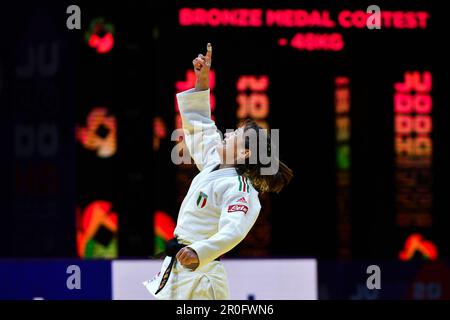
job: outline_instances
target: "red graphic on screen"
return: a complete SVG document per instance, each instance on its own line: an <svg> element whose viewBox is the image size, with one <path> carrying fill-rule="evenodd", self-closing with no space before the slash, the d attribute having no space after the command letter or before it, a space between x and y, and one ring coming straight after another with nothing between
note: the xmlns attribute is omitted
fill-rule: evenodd
<svg viewBox="0 0 450 320"><path fill-rule="evenodd" d="M343 50L344 46L344 42L342 34L338 33L324 34L313 33L309 32L310 33L298 33L291 39L290 43L292 47L299 50L312 51L322 50L323 51L339 51Z"/></svg>
<svg viewBox="0 0 450 320"><path fill-rule="evenodd" d="M174 237L174 230L176 225L174 219L167 213L163 211L156 211L154 215L154 233L155 251L156 253L161 252L165 250L165 243Z"/></svg>
<svg viewBox="0 0 450 320"><path fill-rule="evenodd" d="M278 45L281 46L286 46L288 44L288 40L285 38L280 38L278 41Z"/></svg>
<svg viewBox="0 0 450 320"><path fill-rule="evenodd" d="M154 151L158 151L160 147L161 140L167 137L167 130L165 122L161 117L155 117L153 121L153 149Z"/></svg>
<svg viewBox="0 0 450 320"><path fill-rule="evenodd" d="M91 202L84 210L77 209L77 250L78 256L83 258L106 257L112 258L117 256L117 244L116 240L118 228L118 217L116 212L111 211L112 207L112 202L101 200Z"/></svg>
<svg viewBox="0 0 450 320"><path fill-rule="evenodd" d="M177 92L179 92L194 88L196 82L196 78L195 74L193 70L187 70L185 76L185 80L181 81L176 81L175 85L176 91ZM210 70L209 75L209 85L210 91L213 91L215 87L216 83L215 82L215 72L214 70ZM215 106L215 97L213 93L211 92L210 99L210 104L211 112L214 112ZM178 104L175 95L175 109L176 113L179 113Z"/></svg>
<svg viewBox="0 0 450 320"><path fill-rule="evenodd" d="M191 89L195 87L196 79L195 72L190 69L185 72L185 80L176 81L175 84L176 93ZM211 119L215 122L215 117L213 113L216 105L215 98L214 89L216 84L215 79L215 71L210 69L209 76L210 100ZM175 118L174 120L176 129L182 128L182 121L181 116L179 111L178 102L174 94ZM183 150L187 149L183 136L178 142L175 147L179 155L183 154Z"/></svg>
<svg viewBox="0 0 450 320"><path fill-rule="evenodd" d="M416 253L420 254L425 258L429 260L436 260L438 257L438 253L436 245L432 242L428 240L424 240L422 235L417 233L411 235L407 238L405 243L404 248L399 255L399 259L403 261L407 261L412 259Z"/></svg>
<svg viewBox="0 0 450 320"><path fill-rule="evenodd" d="M185 76L185 80L181 81L176 81L175 86L177 92L179 92L194 88L196 80L195 74L193 70L187 70ZM210 70L209 75L210 100L210 105L211 113L213 113L215 109L216 102L215 101L215 96L213 91L216 85L215 80L216 79L214 70ZM181 117L179 113L178 103L175 95L174 97L175 101L175 110L176 114L175 119L175 128L182 128ZM216 119L213 114L211 114L212 121Z"/></svg>
<svg viewBox="0 0 450 320"><path fill-rule="evenodd" d="M116 117L108 114L108 109L101 107L96 107L88 114L86 122L86 127L76 127L76 137L86 149L96 151L98 156L102 158L107 158L113 156L116 152L117 145L116 136Z"/></svg>
<svg viewBox="0 0 450 320"><path fill-rule="evenodd" d="M433 159L433 142L431 134L433 130L433 122L432 75L430 71L405 71L403 81L394 84L394 119L396 163L395 179L396 183L396 224L403 228L418 227L425 228L432 227L433 217L432 211L433 201L432 183L433 179L432 169Z"/></svg>
<svg viewBox="0 0 450 320"><path fill-rule="evenodd" d="M338 243L338 253L341 258L351 258L351 242L352 230L351 217L352 213L351 198L352 185L351 170L351 125L350 108L351 110L350 78L346 76L337 76L335 79L335 110L336 158L337 171L336 178L336 199Z"/></svg>
<svg viewBox="0 0 450 320"><path fill-rule="evenodd" d="M192 27L218 28L222 27L239 29L248 28L254 29L267 28L282 30L288 30L309 29L306 33L298 32L289 40L281 35L277 42L280 47L289 46L300 51L329 51L336 52L344 50L344 34L337 31L353 29L366 29L374 18L375 14L364 10L351 10L345 9L338 11L323 10L318 8L312 8L308 10L295 8L282 8L278 9L270 8L193 8L181 7L178 13L178 25L185 28ZM426 11L399 10L391 11L384 7L376 16L382 29L426 29L431 15ZM321 30L315 33L315 29Z"/></svg>
<svg viewBox="0 0 450 320"><path fill-rule="evenodd" d="M178 24L182 27L198 26L209 27L259 28L266 27L285 29L290 28L308 28L335 29L339 27L347 29L351 28L362 29L367 27L367 21L373 14L364 10L343 10L335 12L313 8L312 10L284 8L280 9L244 8L180 8L178 14ZM381 23L381 27L388 29L423 29L427 28L430 15L427 11L403 11L399 10L391 11L386 8L380 11Z"/></svg>
<svg viewBox="0 0 450 320"><path fill-rule="evenodd" d="M114 27L112 24L108 23L102 18L97 18L92 21L88 30L85 35L86 40L88 45L96 50L97 53L101 54L105 54L111 51L114 45Z"/></svg>
<svg viewBox="0 0 450 320"><path fill-rule="evenodd" d="M238 93L237 98L238 109L237 107L236 116L239 121L247 118L251 118L256 121L257 124L263 128L268 128L267 120L270 110L270 100L267 92L269 85L269 77L266 75L241 75L237 81L236 86Z"/></svg>
<svg viewBox="0 0 450 320"><path fill-rule="evenodd" d="M404 93L408 93L412 91L419 93L429 93L432 88L432 76L430 71L426 71L422 72L418 71L410 71L405 73L404 78L404 82L400 82L393 84L396 91ZM409 112L413 110L409 110Z"/></svg>
<svg viewBox="0 0 450 320"><path fill-rule="evenodd" d="M197 8L192 9L190 8L181 8L179 11L179 25L182 26L193 26L191 25L216 27L221 26L250 27L262 27L262 15L263 11L260 9L248 9L244 8L232 9L231 10L214 8L209 9Z"/></svg>

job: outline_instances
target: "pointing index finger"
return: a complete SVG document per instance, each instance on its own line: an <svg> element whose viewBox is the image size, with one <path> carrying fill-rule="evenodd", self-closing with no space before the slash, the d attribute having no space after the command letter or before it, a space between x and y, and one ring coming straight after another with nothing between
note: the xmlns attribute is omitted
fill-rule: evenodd
<svg viewBox="0 0 450 320"><path fill-rule="evenodd" d="M206 56L210 58L211 58L212 52L212 47L211 43L208 43L207 46L207 51Z"/></svg>

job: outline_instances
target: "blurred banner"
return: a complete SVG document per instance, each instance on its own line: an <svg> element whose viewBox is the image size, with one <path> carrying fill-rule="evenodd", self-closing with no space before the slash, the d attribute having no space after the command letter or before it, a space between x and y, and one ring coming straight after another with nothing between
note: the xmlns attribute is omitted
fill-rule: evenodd
<svg viewBox="0 0 450 320"><path fill-rule="evenodd" d="M318 264L319 286L319 300L424 300L450 300L450 266L449 261L437 261L429 262L417 260L405 263L401 262L372 260L368 261L339 262L333 261L320 261ZM380 282L381 286L380 289L368 289L367 282L372 283L371 277L374 273L367 268L371 266L375 266L379 268Z"/></svg>
<svg viewBox="0 0 450 320"><path fill-rule="evenodd" d="M317 262L313 259L250 259L229 260L225 259L223 263L227 272L232 300L313 300L317 299ZM153 298L142 284L143 281L149 280L160 271L162 261L113 261L112 267L113 281L113 299L125 300L132 299L149 299Z"/></svg>
<svg viewBox="0 0 450 320"><path fill-rule="evenodd" d="M153 298L142 283L151 279L161 268L161 260L150 261L146 260L87 261L73 260L49 261L34 260L12 261L0 261L0 299L11 300L29 300L34 299L57 300L111 300L149 300ZM312 259L241 260L225 260L224 264L227 270L233 299L243 300L302 299L312 300L317 298L317 262ZM274 272L280 269L282 272Z"/></svg>
<svg viewBox="0 0 450 320"><path fill-rule="evenodd" d="M419 261L403 262L372 260L347 262L325 261L310 259L225 259L223 262L227 271L232 299L243 300L337 300L445 300L450 299L450 261ZM143 284L161 270L161 260L123 260L101 261L61 260L26 260L18 261L0 260L0 300L29 300L34 299L57 300L149 300L154 299ZM380 289L368 288L373 273L371 267L378 267L380 278Z"/></svg>
<svg viewBox="0 0 450 320"><path fill-rule="evenodd" d="M64 14L66 8L63 2L59 5L29 5L12 2L3 7L0 13L0 134L0 178L2 182L0 192L0 256L31 257L56 257L73 256L75 247L74 218L76 179L75 129L76 85L76 48L75 35L67 33Z"/></svg>
<svg viewBox="0 0 450 320"><path fill-rule="evenodd" d="M109 300L112 298L111 289L111 261L105 261L57 260L30 260L10 261L4 260L0 262L0 300L7 300Z"/></svg>

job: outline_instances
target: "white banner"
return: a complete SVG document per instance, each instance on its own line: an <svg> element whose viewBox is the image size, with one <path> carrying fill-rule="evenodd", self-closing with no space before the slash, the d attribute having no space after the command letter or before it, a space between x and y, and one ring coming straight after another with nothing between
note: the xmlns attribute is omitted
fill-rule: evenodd
<svg viewBox="0 0 450 320"><path fill-rule="evenodd" d="M317 261L313 259L223 259L228 276L231 296L232 300L246 300L250 299L261 300L316 300L318 296ZM152 278L161 268L162 260L151 261L145 260L118 260L112 262L112 295L114 300L149 300L154 299L142 283Z"/></svg>

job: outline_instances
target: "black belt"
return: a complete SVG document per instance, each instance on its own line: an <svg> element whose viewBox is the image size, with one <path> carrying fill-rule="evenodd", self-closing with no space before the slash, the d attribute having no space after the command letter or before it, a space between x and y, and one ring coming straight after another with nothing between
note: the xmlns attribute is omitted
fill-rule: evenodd
<svg viewBox="0 0 450 320"><path fill-rule="evenodd" d="M165 247L165 252L166 256L170 256L171 258L170 262L167 268L164 273L160 284L158 289L155 294L157 294L163 289L166 284L168 280L174 263L176 259L176 255L185 245L179 243L177 239L175 238L174 238L166 242Z"/></svg>
<svg viewBox="0 0 450 320"><path fill-rule="evenodd" d="M165 249L165 255L171 257L170 263L165 271L158 289L155 294L158 294L165 286L170 276L173 265L176 260L176 254L183 248L187 246L178 242L177 238L174 238L166 242ZM219 261L220 261L220 257L219 257L214 260Z"/></svg>

